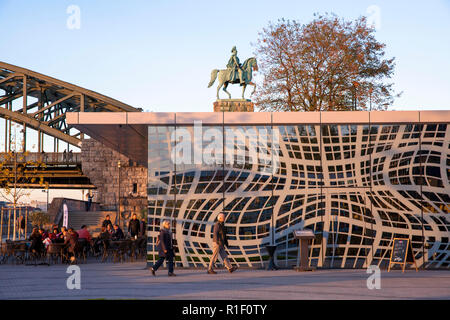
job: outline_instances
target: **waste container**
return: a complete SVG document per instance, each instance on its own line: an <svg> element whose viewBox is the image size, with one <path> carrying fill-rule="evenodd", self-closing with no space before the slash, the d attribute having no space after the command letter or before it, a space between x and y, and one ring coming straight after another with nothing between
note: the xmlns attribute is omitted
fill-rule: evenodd
<svg viewBox="0 0 450 320"><path fill-rule="evenodd" d="M275 259L274 255L276 250L276 245L266 245L265 247L269 255L270 260L268 265L267 270L278 270L278 266L276 266L274 259Z"/></svg>

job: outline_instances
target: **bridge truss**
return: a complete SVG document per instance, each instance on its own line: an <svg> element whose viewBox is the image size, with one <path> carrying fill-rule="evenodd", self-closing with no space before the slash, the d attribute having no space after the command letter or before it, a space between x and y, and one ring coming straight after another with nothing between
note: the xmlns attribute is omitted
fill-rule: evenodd
<svg viewBox="0 0 450 320"><path fill-rule="evenodd" d="M21 145L25 147L21 150L29 150L27 143L27 133L32 129L37 132L37 147L35 151L41 154L44 150L44 137L53 138L53 153L59 153L59 142L63 141L70 145L80 148L84 134L66 124L66 112L136 112L143 111L116 100L98 93L54 78L23 68L0 61L0 117L4 119L3 133L4 139L4 148L0 148L0 153L14 151L14 141L12 125L14 123L22 127L21 133L22 137ZM65 160L60 163L49 165L44 177L50 183L50 187L72 187L77 188L81 186L94 187L90 183L88 178L83 176L81 172L81 161L69 164Z"/></svg>
<svg viewBox="0 0 450 320"><path fill-rule="evenodd" d="M22 142L26 147L26 128L32 128L38 132L37 152L43 151L44 133L54 138L56 147L58 139L80 148L83 134L73 128L67 126L65 112L132 112L143 111L116 100L98 93L33 71L5 63L0 61L0 89L4 91L0 98L0 117L5 118L5 151L11 150L11 121L23 126L23 138ZM60 151L56 148L55 152Z"/></svg>

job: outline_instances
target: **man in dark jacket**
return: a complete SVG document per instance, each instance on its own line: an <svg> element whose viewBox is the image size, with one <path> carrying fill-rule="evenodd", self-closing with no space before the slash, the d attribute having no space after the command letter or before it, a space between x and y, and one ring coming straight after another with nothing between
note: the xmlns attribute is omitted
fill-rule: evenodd
<svg viewBox="0 0 450 320"><path fill-rule="evenodd" d="M106 230L108 224L111 225L111 229L113 229L113 225L110 219L110 215L106 215L105 219L102 223L102 227L105 227Z"/></svg>
<svg viewBox="0 0 450 320"><path fill-rule="evenodd" d="M140 227L140 221L137 219L137 215L133 213L132 218L129 222L128 229L128 233L129 231L131 238L136 237L139 235Z"/></svg>
<svg viewBox="0 0 450 320"><path fill-rule="evenodd" d="M236 270L236 267L232 267L227 255L225 248L228 244L226 231L226 227L224 225L225 215L221 212L218 216L218 220L214 226L213 233L213 254L209 266L207 274L217 274L213 269L214 264L217 260L219 253L223 260L226 267L230 273Z"/></svg>
<svg viewBox="0 0 450 320"><path fill-rule="evenodd" d="M111 239L114 240L121 240L125 238L124 234L121 228L117 225L118 224L114 225L114 230L111 236Z"/></svg>
<svg viewBox="0 0 450 320"><path fill-rule="evenodd" d="M158 253L159 255L159 259L156 263L151 269L153 276L155 276L155 273L165 260L168 262L168 276L177 276L173 272L173 268L174 266L173 262L174 254L172 242L172 236L170 232L170 221L164 220L157 242Z"/></svg>
<svg viewBox="0 0 450 320"><path fill-rule="evenodd" d="M44 246L42 241L42 237L38 230L38 228L33 228L32 234L30 235L29 240L32 241L29 249L30 251L34 251L33 250L38 253L42 253L43 249L44 251Z"/></svg>

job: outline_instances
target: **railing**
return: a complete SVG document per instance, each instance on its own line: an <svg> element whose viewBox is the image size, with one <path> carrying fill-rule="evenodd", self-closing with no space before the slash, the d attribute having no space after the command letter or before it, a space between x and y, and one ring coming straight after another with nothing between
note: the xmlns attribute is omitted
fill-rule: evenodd
<svg viewBox="0 0 450 320"><path fill-rule="evenodd" d="M30 234L32 227L32 223L29 218L29 215L34 211L31 209L18 206L16 208L16 213L14 216L14 208L10 207L2 207L0 211L0 240L3 241L13 239L27 238L28 234ZM21 234L20 227L17 220L20 216L24 217L25 221L25 228Z"/></svg>
<svg viewBox="0 0 450 320"><path fill-rule="evenodd" d="M51 217L54 217L53 222L55 224L62 225L63 215L63 204L66 203L68 208L69 216L71 211L85 211L85 208L87 201L74 199L64 198L54 198L50 204L49 213ZM96 211L100 210L100 204L97 202L92 202L91 205L90 211Z"/></svg>
<svg viewBox="0 0 450 320"><path fill-rule="evenodd" d="M22 153L17 153L17 162L22 163L30 161L33 162L42 162L46 164L81 164L81 152L72 153L74 152L46 152L36 153L31 152L26 155ZM9 154L2 152L0 155L0 162L4 162L6 164L11 164L14 162L14 158Z"/></svg>

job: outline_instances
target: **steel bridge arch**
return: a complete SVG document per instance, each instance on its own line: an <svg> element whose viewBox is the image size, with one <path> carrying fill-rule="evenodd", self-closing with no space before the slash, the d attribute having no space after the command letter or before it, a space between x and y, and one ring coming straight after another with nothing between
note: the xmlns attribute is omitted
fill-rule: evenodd
<svg viewBox="0 0 450 320"><path fill-rule="evenodd" d="M80 148L83 134L79 132L71 134L71 127L66 124L66 112L139 112L143 109L136 108L114 99L84 88L20 67L0 61L0 89L4 90L5 94L0 96L0 116L8 121L12 121L33 129L38 132L38 152L43 151L43 133ZM11 145L11 130L5 123L5 151L8 144ZM22 99L21 107L14 109L13 104L18 99ZM23 140L26 146L26 130L23 130ZM35 102L29 104L29 97L37 98Z"/></svg>

